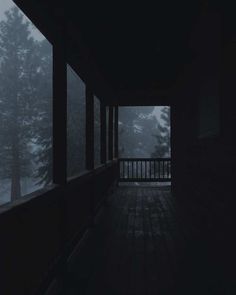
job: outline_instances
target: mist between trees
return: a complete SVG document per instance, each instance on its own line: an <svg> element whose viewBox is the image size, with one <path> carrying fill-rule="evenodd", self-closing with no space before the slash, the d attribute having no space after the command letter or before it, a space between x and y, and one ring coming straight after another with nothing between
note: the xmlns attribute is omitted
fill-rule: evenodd
<svg viewBox="0 0 236 295"><path fill-rule="evenodd" d="M32 24L27 21L19 9L15 6L6 11L5 17L0 23L0 204L12 201L24 195L46 186L52 183L52 46L46 39L38 40L32 36ZM119 126L120 142L120 156L165 156L170 154L170 143L169 108L162 108L162 115L164 125L159 124L155 116L151 115L153 108L145 108L141 109L136 107L131 110L120 108ZM85 172L85 84L68 64L67 71L67 87L68 99L67 114L68 118L67 125L67 160L67 176L70 177ZM94 96L95 133L94 140L95 165L100 165L100 100Z"/></svg>
<svg viewBox="0 0 236 295"><path fill-rule="evenodd" d="M161 114L159 121L154 111L154 107L119 107L119 157L136 158L141 158L170 157L171 152L170 137L170 107L165 106L163 107L156 107Z"/></svg>
<svg viewBox="0 0 236 295"><path fill-rule="evenodd" d="M15 6L6 11L6 17L0 23L0 147L0 204L14 200L22 196L52 183L52 46L46 39L39 41L32 37L32 24L24 16L18 8ZM85 167L85 86L83 82L68 65L67 71L68 89L68 119L67 126L68 158L67 173L68 177L76 175L84 171ZM100 103L96 99L95 108L96 119ZM96 126L101 123L96 122Z"/></svg>

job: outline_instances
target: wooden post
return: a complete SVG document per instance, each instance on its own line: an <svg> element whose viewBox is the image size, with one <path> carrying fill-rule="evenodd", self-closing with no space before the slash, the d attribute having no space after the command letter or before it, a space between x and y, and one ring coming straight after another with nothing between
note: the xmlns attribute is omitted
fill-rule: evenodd
<svg viewBox="0 0 236 295"><path fill-rule="evenodd" d="M86 167L88 170L92 170L94 167L94 100L92 91L88 88L90 87L86 87Z"/></svg>
<svg viewBox="0 0 236 295"><path fill-rule="evenodd" d="M100 109L101 125L101 138L100 136L101 144L101 162L102 164L106 163L106 145L107 147L106 139L107 141L106 134L107 130L106 125L106 108L105 104L101 101L100 105Z"/></svg>
<svg viewBox="0 0 236 295"><path fill-rule="evenodd" d="M115 131L114 129L115 135L114 133L115 138L114 142L115 146L115 158L118 158L119 157L118 150L118 115L119 117L118 109L119 111L118 106L116 106L115 109Z"/></svg>
<svg viewBox="0 0 236 295"><path fill-rule="evenodd" d="M55 184L64 185L66 184L67 176L67 72L65 42L59 38L54 44L53 49L53 181Z"/></svg>
<svg viewBox="0 0 236 295"><path fill-rule="evenodd" d="M60 204L61 214L60 223L61 237L61 241L60 245L62 258L59 265L60 287L62 294L66 293L67 259L66 243L68 230L67 225L67 201L66 194L67 172L67 75L66 52L66 26L64 22L61 28L61 34L56 37L53 43L53 183L60 185L60 189L58 193L58 199Z"/></svg>
<svg viewBox="0 0 236 295"><path fill-rule="evenodd" d="M108 128L109 136L108 140L109 144L108 149L108 159L111 160L113 159L113 106L109 106L109 124Z"/></svg>

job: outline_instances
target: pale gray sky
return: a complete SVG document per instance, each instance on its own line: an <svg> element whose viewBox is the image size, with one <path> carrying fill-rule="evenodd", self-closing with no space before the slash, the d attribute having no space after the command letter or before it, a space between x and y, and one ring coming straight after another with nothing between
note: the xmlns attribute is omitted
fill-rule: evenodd
<svg viewBox="0 0 236 295"><path fill-rule="evenodd" d="M4 15L5 11L12 7L17 5L11 0L0 0L0 21L4 19L5 16ZM39 41L44 39L45 38L40 32L33 24L31 28L32 30L32 35L35 39L39 40ZM26 16L24 17L28 20L29 20Z"/></svg>
<svg viewBox="0 0 236 295"><path fill-rule="evenodd" d="M12 6L13 6L13 2L10 0L0 0L0 19L2 19L4 15L4 12Z"/></svg>
<svg viewBox="0 0 236 295"><path fill-rule="evenodd" d="M14 5L17 5L11 0L0 0L0 21L4 19L4 12L8 9ZM35 26L32 26L32 35L35 39L39 40L43 40L45 38L39 31ZM157 119L161 121L162 123L162 119L160 119L161 109L163 107L155 107L154 112L152 112L156 115ZM28 19L27 16L26 19Z"/></svg>
<svg viewBox="0 0 236 295"><path fill-rule="evenodd" d="M157 120L161 122L161 124L163 120L160 118L161 113L161 109L164 107L155 107L153 112L157 118Z"/></svg>

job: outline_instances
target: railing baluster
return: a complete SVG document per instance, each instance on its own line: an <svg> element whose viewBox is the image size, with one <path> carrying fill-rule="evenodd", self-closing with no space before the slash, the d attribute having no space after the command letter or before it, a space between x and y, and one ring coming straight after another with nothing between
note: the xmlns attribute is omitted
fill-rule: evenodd
<svg viewBox="0 0 236 295"><path fill-rule="evenodd" d="M141 180L143 176L143 161L141 161Z"/></svg>
<svg viewBox="0 0 236 295"><path fill-rule="evenodd" d="M169 177L169 161L167 161L167 180Z"/></svg>
<svg viewBox="0 0 236 295"><path fill-rule="evenodd" d="M138 178L140 178L140 161L137 161L138 166L137 164L138 174Z"/></svg>
<svg viewBox="0 0 236 295"><path fill-rule="evenodd" d="M165 161L163 161L163 179L165 179Z"/></svg>
<svg viewBox="0 0 236 295"><path fill-rule="evenodd" d="M130 170L130 159L128 162L128 178L129 180L131 176L130 173L131 175Z"/></svg>
<svg viewBox="0 0 236 295"><path fill-rule="evenodd" d="M127 163L128 162L124 161L124 166L123 164L124 170L124 178L127 178Z"/></svg>
<svg viewBox="0 0 236 295"><path fill-rule="evenodd" d="M122 181L144 181L148 182L161 180L164 181L171 181L171 162L170 158L163 158L149 159L141 158L142 159L135 158L137 159L120 158L118 162L119 180Z"/></svg>
<svg viewBox="0 0 236 295"><path fill-rule="evenodd" d="M167 163L167 179L169 179L169 161L165 162Z"/></svg>
<svg viewBox="0 0 236 295"><path fill-rule="evenodd" d="M155 179L155 159L153 162L153 179Z"/></svg>
<svg viewBox="0 0 236 295"><path fill-rule="evenodd" d="M139 161L139 177L141 180L142 176L142 169L141 166L142 168L142 163L143 162Z"/></svg>
<svg viewBox="0 0 236 295"><path fill-rule="evenodd" d="M149 177L151 181L152 176L152 172L151 174L152 170L152 161L149 161L150 168L149 166L150 170L150 174Z"/></svg>
<svg viewBox="0 0 236 295"><path fill-rule="evenodd" d="M161 161L159 161L159 177L161 180L161 171L162 173L161 165Z"/></svg>
<svg viewBox="0 0 236 295"><path fill-rule="evenodd" d="M133 167L133 162L134 161L130 162L130 177L132 180L133 176L133 172L132 165Z"/></svg>
<svg viewBox="0 0 236 295"><path fill-rule="evenodd" d="M148 179L148 162L146 161L145 160L146 164L146 179Z"/></svg>
<svg viewBox="0 0 236 295"><path fill-rule="evenodd" d="M156 161L154 159L153 164L153 176L154 174L153 178L155 179L155 175L156 177L155 172L155 167Z"/></svg>
<svg viewBox="0 0 236 295"><path fill-rule="evenodd" d="M150 168L151 162L149 161L147 161L148 167L148 179L150 179L151 178L150 173Z"/></svg>
<svg viewBox="0 0 236 295"><path fill-rule="evenodd" d="M162 178L164 178L164 163L162 159L162 167L161 165L162 173Z"/></svg>
<svg viewBox="0 0 236 295"><path fill-rule="evenodd" d="M143 177L143 161L141 161L141 180Z"/></svg>
<svg viewBox="0 0 236 295"><path fill-rule="evenodd" d="M166 161L164 161L164 177L166 180L166 170L167 172L166 167Z"/></svg>
<svg viewBox="0 0 236 295"><path fill-rule="evenodd" d="M162 161L162 177L164 180L164 161Z"/></svg>
<svg viewBox="0 0 236 295"><path fill-rule="evenodd" d="M130 179L134 178L133 177L132 168L132 161L130 161Z"/></svg>
<svg viewBox="0 0 236 295"><path fill-rule="evenodd" d="M130 179L130 161L128 161L128 179Z"/></svg>
<svg viewBox="0 0 236 295"><path fill-rule="evenodd" d="M123 161L123 178L125 178L125 161Z"/></svg>
<svg viewBox="0 0 236 295"><path fill-rule="evenodd" d="M145 179L147 179L147 161L145 159Z"/></svg>
<svg viewBox="0 0 236 295"><path fill-rule="evenodd" d="M158 163L158 162L156 159L155 164L155 168L156 172L155 177L157 180L159 177L158 166L159 168Z"/></svg>
<svg viewBox="0 0 236 295"><path fill-rule="evenodd" d="M166 165L166 161L164 161L164 177L166 180L167 176L167 172Z"/></svg>
<svg viewBox="0 0 236 295"><path fill-rule="evenodd" d="M167 174L168 176L167 169L167 161L165 159L165 179L169 178L168 177Z"/></svg>
<svg viewBox="0 0 236 295"><path fill-rule="evenodd" d="M145 160L143 161L144 167L144 174L143 179L147 178L146 177L146 161Z"/></svg>
<svg viewBox="0 0 236 295"><path fill-rule="evenodd" d="M130 177L132 180L133 176L132 165L132 161L130 161Z"/></svg>
<svg viewBox="0 0 236 295"><path fill-rule="evenodd" d="M169 176L169 164L167 160L166 162L166 177L168 180Z"/></svg>
<svg viewBox="0 0 236 295"><path fill-rule="evenodd" d="M142 179L146 178L145 177L145 161L142 161L143 170L142 173Z"/></svg>
<svg viewBox="0 0 236 295"><path fill-rule="evenodd" d="M139 164L138 166L139 162L137 160L136 162L136 177L138 180L139 174L138 175L139 168Z"/></svg>
<svg viewBox="0 0 236 295"><path fill-rule="evenodd" d="M135 179L135 161L132 161L132 178Z"/></svg>
<svg viewBox="0 0 236 295"><path fill-rule="evenodd" d="M124 164L125 162L123 160L122 164L123 174L123 178L125 178L125 169Z"/></svg>
<svg viewBox="0 0 236 295"><path fill-rule="evenodd" d="M135 177L134 174L135 176L134 171L134 161L131 162L132 170L132 179L136 178Z"/></svg>
<svg viewBox="0 0 236 295"><path fill-rule="evenodd" d="M146 177L146 161L145 160L143 161L144 165L144 175L143 179L147 178Z"/></svg>
<svg viewBox="0 0 236 295"><path fill-rule="evenodd" d="M161 177L163 180L163 161L161 159Z"/></svg>

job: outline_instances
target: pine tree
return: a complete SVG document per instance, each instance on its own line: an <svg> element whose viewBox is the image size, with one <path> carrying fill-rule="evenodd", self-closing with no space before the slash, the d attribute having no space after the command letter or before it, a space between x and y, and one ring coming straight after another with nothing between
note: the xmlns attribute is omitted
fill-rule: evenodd
<svg viewBox="0 0 236 295"><path fill-rule="evenodd" d="M152 157L170 157L171 150L170 137L170 108L167 106L162 108L161 119L163 120L163 124L159 124L157 132L154 136L156 140L155 150L152 154Z"/></svg>
<svg viewBox="0 0 236 295"><path fill-rule="evenodd" d="M16 6L6 12L6 20L0 22L0 125L0 157L1 161L0 166L0 178L11 179L11 199L13 200L21 196L21 178L31 175L31 163L32 157L30 145L30 141L32 138L33 131L31 127L36 111L35 104L36 88L33 81L37 81L37 70L39 66L36 52L38 44L31 36L30 31L30 26L29 22L25 21L23 16Z"/></svg>
<svg viewBox="0 0 236 295"><path fill-rule="evenodd" d="M119 109L119 156L124 157L149 157L152 152L155 141L152 134L156 132L157 126L157 122L156 117L152 115L154 107L126 107Z"/></svg>
<svg viewBox="0 0 236 295"><path fill-rule="evenodd" d="M52 182L52 167L53 163L52 156L52 93L52 47L50 43L45 39L39 43L38 53L40 61L40 66L39 70L40 76L37 89L38 90L37 101L37 118L34 119L33 127L34 129L35 144L36 148L34 154L36 166L34 176L36 180L38 185L46 186Z"/></svg>

